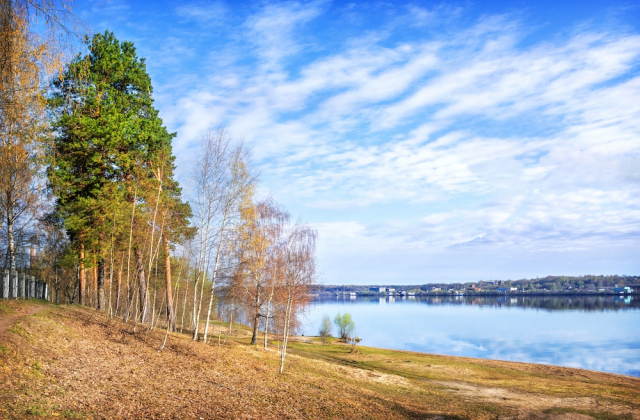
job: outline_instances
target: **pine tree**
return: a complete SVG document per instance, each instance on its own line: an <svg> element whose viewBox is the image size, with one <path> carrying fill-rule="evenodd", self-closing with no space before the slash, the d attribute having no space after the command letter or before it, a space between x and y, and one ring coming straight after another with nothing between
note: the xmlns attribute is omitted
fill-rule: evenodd
<svg viewBox="0 0 640 420"><path fill-rule="evenodd" d="M170 196L173 201L180 202L179 186L172 179L174 170L171 142L176 133L168 133L153 105L151 80L146 70L145 60L138 57L132 42L119 42L110 31L86 40L89 54L77 56L68 66L65 72L54 81L55 92L50 102L50 108L57 117L53 126L56 134L50 153L49 182L56 195L58 211L65 219L65 226L71 238L78 246L92 248L97 256L98 272L98 308L104 310L104 287L106 252L115 223L123 227L129 223L117 223L117 216L124 214L119 210L124 202L130 203L128 207L142 205L152 199L137 191L152 191L152 185L158 185L156 191L162 191L162 184L168 185L175 193ZM146 307L149 286L145 286L145 291L140 295ZM142 254L142 244L135 243L136 255ZM144 278L144 266L137 266L137 272ZM144 211L136 211L136 218L144 219ZM161 167L164 175L157 177Z"/></svg>

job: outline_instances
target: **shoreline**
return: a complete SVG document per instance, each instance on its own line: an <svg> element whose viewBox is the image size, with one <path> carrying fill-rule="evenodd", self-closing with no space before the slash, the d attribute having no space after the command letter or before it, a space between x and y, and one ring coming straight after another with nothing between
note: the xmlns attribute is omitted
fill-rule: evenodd
<svg viewBox="0 0 640 420"><path fill-rule="evenodd" d="M410 354L418 356L423 356L427 357L449 359L467 362L479 363L486 362L494 362L507 364L524 365L531 365L539 367L544 367L550 369L565 369L578 371L582 371L590 373L620 376L640 381L640 376L631 375L620 373L597 370L583 368L549 364L545 363L530 362L514 361L499 359L482 358L466 356L461 356L433 353L429 353L410 350L406 350L383 347L357 345L356 348L369 349L376 351L386 351ZM305 343L305 338L311 338L318 343L321 337L315 336L296 336L289 338L304 345ZM338 338L333 337L334 343L331 345L340 345L351 346L343 342L340 342Z"/></svg>

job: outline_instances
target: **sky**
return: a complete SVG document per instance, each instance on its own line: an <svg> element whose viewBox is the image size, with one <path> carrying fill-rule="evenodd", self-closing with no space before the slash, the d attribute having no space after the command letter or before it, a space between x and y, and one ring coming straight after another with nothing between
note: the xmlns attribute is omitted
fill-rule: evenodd
<svg viewBox="0 0 640 420"><path fill-rule="evenodd" d="M283 2L75 0L75 12L93 33L111 30L119 40L133 41L152 78L157 109L170 131L177 133L174 143L179 179L189 196L191 169L204 130L224 124L233 137L244 139L251 148L253 163L260 176L260 195L270 195L299 219L318 229L318 270L324 284L414 284L542 277L547 275L640 274L640 3L631 1L353 2L327 1Z"/></svg>

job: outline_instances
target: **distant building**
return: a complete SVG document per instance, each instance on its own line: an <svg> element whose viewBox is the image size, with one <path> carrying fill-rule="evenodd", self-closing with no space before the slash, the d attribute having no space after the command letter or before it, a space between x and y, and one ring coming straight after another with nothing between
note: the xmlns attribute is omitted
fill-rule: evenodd
<svg viewBox="0 0 640 420"><path fill-rule="evenodd" d="M510 287L508 288L496 288L497 292L501 293L505 293L513 291L517 291L517 288L515 287Z"/></svg>
<svg viewBox="0 0 640 420"><path fill-rule="evenodd" d="M441 288L437 287L432 287L431 286L430 291L436 292L441 291Z"/></svg>
<svg viewBox="0 0 640 420"><path fill-rule="evenodd" d="M370 289L370 290L378 293L382 293L386 292L386 287L375 287Z"/></svg>
<svg viewBox="0 0 640 420"><path fill-rule="evenodd" d="M395 292L395 288L387 288L387 291L391 293L394 293Z"/></svg>
<svg viewBox="0 0 640 420"><path fill-rule="evenodd" d="M631 293L634 291L629 287L616 287L612 290L616 293Z"/></svg>

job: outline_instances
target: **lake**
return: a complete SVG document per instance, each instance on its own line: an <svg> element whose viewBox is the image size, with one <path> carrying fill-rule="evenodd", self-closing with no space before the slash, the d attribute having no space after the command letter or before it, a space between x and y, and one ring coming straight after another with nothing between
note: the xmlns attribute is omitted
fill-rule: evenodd
<svg viewBox="0 0 640 420"><path fill-rule="evenodd" d="M638 296L506 296L496 297L449 296L445 297L358 297L352 300L348 297L316 298L304 318L303 334L316 336L323 315L328 315L332 320L337 313L350 313L356 325L356 335L362 338L362 345L385 348L438 354L555 365L610 372L640 377L640 300Z"/></svg>

